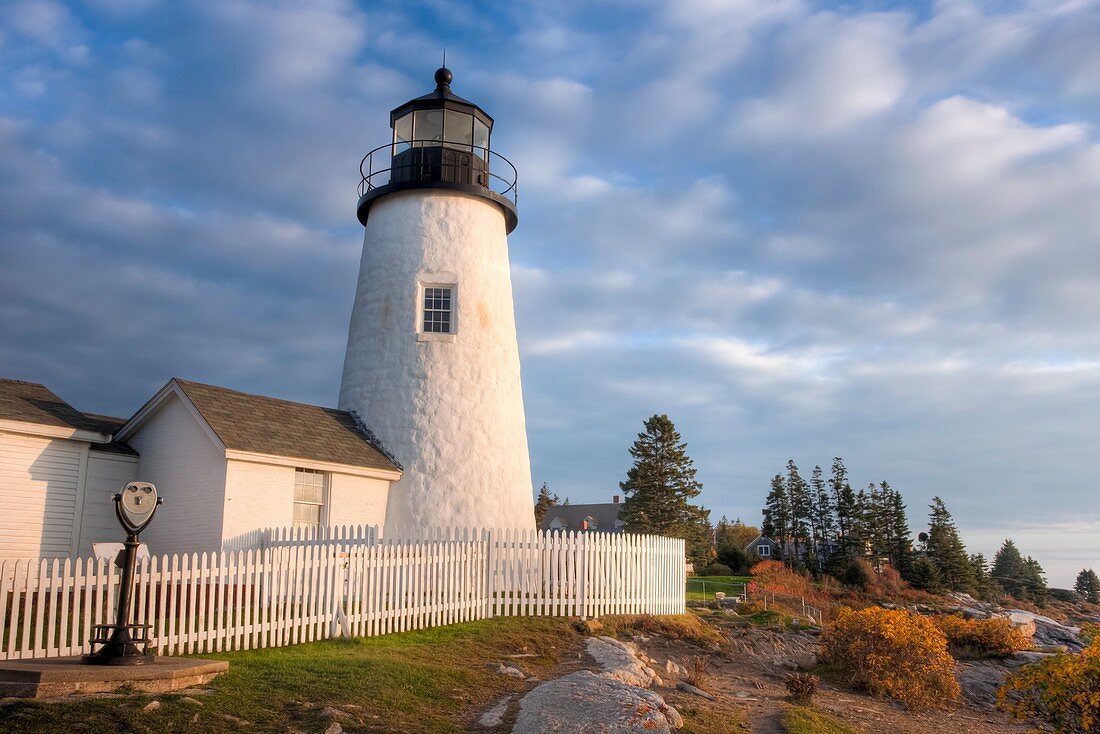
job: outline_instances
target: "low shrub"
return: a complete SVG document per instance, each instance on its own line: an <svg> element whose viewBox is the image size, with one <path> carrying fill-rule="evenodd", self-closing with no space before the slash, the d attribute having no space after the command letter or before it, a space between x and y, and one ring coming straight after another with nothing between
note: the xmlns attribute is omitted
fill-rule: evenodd
<svg viewBox="0 0 1100 734"><path fill-rule="evenodd" d="M1062 654L1023 669L1009 677L998 693L999 704L1018 718L1035 718L1051 726L1057 734L1093 734L1100 731L1100 638L1094 628L1089 646L1079 655Z"/></svg>
<svg viewBox="0 0 1100 734"><path fill-rule="evenodd" d="M713 563L697 571L697 575L702 576L729 576L733 575L733 570L728 566L721 563Z"/></svg>
<svg viewBox="0 0 1100 734"><path fill-rule="evenodd" d="M871 607L858 611L842 609L834 622L826 627L822 634L823 656L826 661L835 664L848 684L864 689L875 695L884 695L899 700L911 709L958 697L959 687L954 675L954 660L948 652L946 636L930 619L907 611Z"/></svg>
<svg viewBox="0 0 1100 734"><path fill-rule="evenodd" d="M810 673L790 673L785 676L783 680L785 686L789 693L792 703L799 705L809 705L817 690L820 678Z"/></svg>
<svg viewBox="0 0 1100 734"><path fill-rule="evenodd" d="M840 579L845 585L863 590L868 590L871 586L873 582L875 574L874 570L866 560L861 558L853 558L844 569Z"/></svg>
<svg viewBox="0 0 1100 734"><path fill-rule="evenodd" d="M941 615L934 618L935 624L946 636L950 652L957 658L1003 657L1030 647L1031 643L1030 637L1014 627L1007 618L997 617L981 620L966 619L958 615Z"/></svg>
<svg viewBox="0 0 1100 734"><path fill-rule="evenodd" d="M710 664L710 657L706 655L696 655L689 659L685 667L686 673L682 676L686 682L698 688L705 690L707 689L710 678L709 668Z"/></svg>

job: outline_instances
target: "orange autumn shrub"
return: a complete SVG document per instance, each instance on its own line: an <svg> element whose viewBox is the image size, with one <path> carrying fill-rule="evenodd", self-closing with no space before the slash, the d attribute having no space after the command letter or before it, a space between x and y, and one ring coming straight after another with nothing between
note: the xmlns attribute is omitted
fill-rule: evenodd
<svg viewBox="0 0 1100 734"><path fill-rule="evenodd" d="M1031 645L1030 637L1013 626L1008 618L1002 617L994 617L982 620L966 619L958 615L941 615L934 618L935 624L946 636L950 652L956 657L1004 657L1018 651L1028 649Z"/></svg>
<svg viewBox="0 0 1100 734"><path fill-rule="evenodd" d="M755 588L783 594L817 600L820 594L814 587L808 575L796 572L783 563L776 561L761 561L753 566L750 570Z"/></svg>
<svg viewBox="0 0 1100 734"><path fill-rule="evenodd" d="M864 689L875 695L883 695L899 700L911 710L958 697L959 687L954 675L954 660L948 652L946 636L930 619L907 611L870 607L859 611L843 609L822 634L823 656L826 661L834 664L851 685Z"/></svg>
<svg viewBox="0 0 1100 734"><path fill-rule="evenodd" d="M1080 655L1061 654L1025 668L1009 677L998 693L999 704L1018 718L1035 718L1047 724L1058 734L1092 734L1100 732L1100 633L1100 628L1093 627L1091 631L1091 643Z"/></svg>

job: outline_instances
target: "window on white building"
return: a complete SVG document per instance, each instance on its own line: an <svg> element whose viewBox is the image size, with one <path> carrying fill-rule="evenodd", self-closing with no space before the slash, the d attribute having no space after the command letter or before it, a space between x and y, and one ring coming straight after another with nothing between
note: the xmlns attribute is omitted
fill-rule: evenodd
<svg viewBox="0 0 1100 734"><path fill-rule="evenodd" d="M424 286L423 291L423 309L422 332L428 334L432 333L445 334L453 333L453 288L448 286Z"/></svg>
<svg viewBox="0 0 1100 734"><path fill-rule="evenodd" d="M295 469L295 480L293 510L293 527L298 528L319 528L323 523L327 484L327 473L306 469Z"/></svg>
<svg viewBox="0 0 1100 734"><path fill-rule="evenodd" d="M767 544L758 545L757 550L758 555L762 557L769 557L771 548Z"/></svg>

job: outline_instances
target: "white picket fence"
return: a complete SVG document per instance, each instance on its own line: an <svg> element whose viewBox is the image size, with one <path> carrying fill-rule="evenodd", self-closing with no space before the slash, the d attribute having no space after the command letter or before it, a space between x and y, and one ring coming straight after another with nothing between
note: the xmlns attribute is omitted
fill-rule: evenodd
<svg viewBox="0 0 1100 734"><path fill-rule="evenodd" d="M282 646L335 637L371 636L499 616L598 616L608 614L683 614L685 591L684 541L655 535L482 530L445 530L422 533L420 538L380 537L375 529L363 533L293 538L294 533L273 533L262 547L238 551L151 557L137 565L133 622L152 625L152 644L161 656ZM121 572L112 562L92 559L30 560L0 563L0 660L86 654L94 624L113 623Z"/></svg>

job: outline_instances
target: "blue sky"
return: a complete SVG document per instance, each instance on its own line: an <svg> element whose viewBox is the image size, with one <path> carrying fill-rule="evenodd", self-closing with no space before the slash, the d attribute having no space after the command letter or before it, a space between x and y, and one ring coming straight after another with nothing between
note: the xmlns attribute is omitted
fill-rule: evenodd
<svg viewBox="0 0 1100 734"><path fill-rule="evenodd" d="M916 530L932 495L945 497L971 550L990 554L1009 536L1064 587L1082 566L1100 567L1100 238L1100 44L1100 5L1089 1L812 4L795 0L509 3L193 2L103 0L85 3L9 2L0 7L0 375L43 382L81 409L127 416L172 375L328 406L335 404L361 242L355 211L358 158L388 138L388 110L429 90L444 47L457 93L481 103L497 120L492 144L521 171L520 225L510 240L534 481L576 501L607 501L629 466L627 448L647 415L668 412L689 444L712 513L756 521L769 478L792 456L805 471L843 455L858 486L885 479L904 492Z"/></svg>

